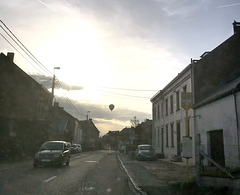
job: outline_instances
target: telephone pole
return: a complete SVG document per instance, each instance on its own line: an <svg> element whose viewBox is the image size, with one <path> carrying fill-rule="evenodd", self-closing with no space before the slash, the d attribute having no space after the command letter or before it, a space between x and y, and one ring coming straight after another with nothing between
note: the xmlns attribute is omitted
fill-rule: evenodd
<svg viewBox="0 0 240 195"><path fill-rule="evenodd" d="M54 95L55 81L55 69L58 69L59 71L60 67L54 67L54 70L52 84L52 105L54 105Z"/></svg>

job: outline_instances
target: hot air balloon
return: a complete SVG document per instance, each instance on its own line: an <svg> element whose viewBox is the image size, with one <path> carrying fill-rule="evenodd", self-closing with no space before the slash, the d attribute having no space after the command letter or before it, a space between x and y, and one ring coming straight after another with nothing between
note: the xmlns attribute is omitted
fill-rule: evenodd
<svg viewBox="0 0 240 195"><path fill-rule="evenodd" d="M111 111L113 110L115 106L112 104L111 105L110 103L109 108Z"/></svg>

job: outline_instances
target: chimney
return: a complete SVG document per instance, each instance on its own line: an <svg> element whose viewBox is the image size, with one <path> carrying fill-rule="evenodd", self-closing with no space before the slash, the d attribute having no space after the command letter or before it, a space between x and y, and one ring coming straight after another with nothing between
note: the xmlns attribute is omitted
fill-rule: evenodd
<svg viewBox="0 0 240 195"><path fill-rule="evenodd" d="M12 62L13 62L14 58L14 53L12 52L8 52L7 55L7 59Z"/></svg>
<svg viewBox="0 0 240 195"><path fill-rule="evenodd" d="M234 35L235 34L237 34L238 33L239 35L240 31L240 22L238 22L234 21L233 24Z"/></svg>

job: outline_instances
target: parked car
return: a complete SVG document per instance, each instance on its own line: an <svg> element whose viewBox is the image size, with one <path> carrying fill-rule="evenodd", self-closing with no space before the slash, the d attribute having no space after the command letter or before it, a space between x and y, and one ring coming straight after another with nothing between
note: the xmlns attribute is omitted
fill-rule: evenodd
<svg viewBox="0 0 240 195"><path fill-rule="evenodd" d="M157 156L154 149L153 149L151 145L147 144L141 144L143 145L138 145L136 150L135 151L135 158L138 160L157 160Z"/></svg>
<svg viewBox="0 0 240 195"><path fill-rule="evenodd" d="M68 166L70 162L70 149L66 141L48 141L44 143L43 143L38 152L35 154L33 162L33 166L36 167L40 166L41 165L56 165L61 166L65 163Z"/></svg>
<svg viewBox="0 0 240 195"><path fill-rule="evenodd" d="M72 144L71 147L71 153L78 153L82 152L82 148L80 144Z"/></svg>

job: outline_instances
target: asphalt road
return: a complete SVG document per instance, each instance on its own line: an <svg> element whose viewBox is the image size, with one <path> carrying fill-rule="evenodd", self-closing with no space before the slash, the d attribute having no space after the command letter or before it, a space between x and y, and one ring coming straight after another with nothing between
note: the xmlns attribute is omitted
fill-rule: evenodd
<svg viewBox="0 0 240 195"><path fill-rule="evenodd" d="M24 194L49 194L62 195L67 194L78 195L85 194L90 195L117 194L121 194L131 195L132 193L128 186L127 177L123 170L120 168L115 153L108 154L108 151L97 151L93 152L87 152L72 156L70 163L70 166L56 167L47 167L33 168L32 161L25 161L21 163L17 163L0 165L0 194Z"/></svg>

